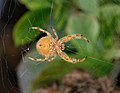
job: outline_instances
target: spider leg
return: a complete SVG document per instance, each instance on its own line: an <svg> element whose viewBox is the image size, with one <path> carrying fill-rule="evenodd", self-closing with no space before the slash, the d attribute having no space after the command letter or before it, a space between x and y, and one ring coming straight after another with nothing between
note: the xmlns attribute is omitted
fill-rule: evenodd
<svg viewBox="0 0 120 93"><path fill-rule="evenodd" d="M53 61L56 57L56 54L54 54L52 58L48 60L49 62Z"/></svg>
<svg viewBox="0 0 120 93"><path fill-rule="evenodd" d="M88 42L90 41L87 39L87 38L80 34L75 34L73 35L69 35L62 38L58 41L60 43L67 42L71 40L76 38L77 39L82 39Z"/></svg>
<svg viewBox="0 0 120 93"><path fill-rule="evenodd" d="M54 33L54 35L57 37L54 39L58 40L58 36L55 29L52 27L51 28Z"/></svg>
<svg viewBox="0 0 120 93"><path fill-rule="evenodd" d="M36 58L28 57L30 60L35 61L45 61L50 57L44 57L46 58L40 59Z"/></svg>
<svg viewBox="0 0 120 93"><path fill-rule="evenodd" d="M45 33L49 36L51 36L51 35L48 31L41 29L43 28L35 27L30 27L29 29L41 31L44 33Z"/></svg>
<svg viewBox="0 0 120 93"><path fill-rule="evenodd" d="M83 62L87 57L87 56L81 59L70 58L67 54L60 49L57 50L59 56L66 61L74 64L79 62Z"/></svg>

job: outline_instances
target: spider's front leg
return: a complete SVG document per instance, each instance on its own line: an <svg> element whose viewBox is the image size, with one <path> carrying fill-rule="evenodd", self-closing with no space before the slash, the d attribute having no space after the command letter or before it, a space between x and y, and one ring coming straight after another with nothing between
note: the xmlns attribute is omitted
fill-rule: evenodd
<svg viewBox="0 0 120 93"><path fill-rule="evenodd" d="M27 57L31 60L34 61L44 61L48 60L49 57L47 55L46 57L42 59L38 58Z"/></svg>
<svg viewBox="0 0 120 93"><path fill-rule="evenodd" d="M80 34L75 34L73 35L69 35L62 38L58 41L60 44L61 44L65 42L67 42L73 39L81 39L86 41L89 42L89 40L87 38Z"/></svg>
<svg viewBox="0 0 120 93"><path fill-rule="evenodd" d="M55 29L52 27L51 28L54 33L54 35L57 37L54 39L58 40L58 36Z"/></svg>
<svg viewBox="0 0 120 93"><path fill-rule="evenodd" d="M48 31L41 29L43 28L35 27L30 27L29 29L41 31L45 33L49 36L51 36L51 35Z"/></svg>
<svg viewBox="0 0 120 93"><path fill-rule="evenodd" d="M66 61L74 64L79 62L83 62L87 57L87 56L81 59L70 58L67 54L60 49L57 50L59 56Z"/></svg>

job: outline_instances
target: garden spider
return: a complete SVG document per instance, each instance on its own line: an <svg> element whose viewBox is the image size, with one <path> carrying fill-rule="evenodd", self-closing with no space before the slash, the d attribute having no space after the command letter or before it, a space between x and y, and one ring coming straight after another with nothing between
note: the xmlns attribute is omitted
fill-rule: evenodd
<svg viewBox="0 0 120 93"><path fill-rule="evenodd" d="M54 28L51 27L52 31L53 31L55 36L57 37L53 38L50 33L46 30L44 30L38 27L31 27L30 29L41 31L47 34L47 36L43 37L40 39L39 40L36 44L36 48L39 53L40 54L46 57L42 59L41 59L29 57L29 59L33 60L34 61L47 61L45 60L51 61L55 59L56 57L56 51L60 57L66 61L73 63L82 62L87 58L87 56L81 59L70 58L67 54L62 51L65 49L65 48L63 43L66 42L70 41L71 40L76 38L85 40L85 41L89 42L89 40L87 38L80 34L69 35L61 38L61 39L58 40L58 36Z"/></svg>

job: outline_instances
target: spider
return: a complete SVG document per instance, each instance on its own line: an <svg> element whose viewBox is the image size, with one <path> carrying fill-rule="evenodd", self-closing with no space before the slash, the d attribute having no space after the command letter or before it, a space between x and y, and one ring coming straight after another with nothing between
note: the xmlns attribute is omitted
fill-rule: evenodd
<svg viewBox="0 0 120 93"><path fill-rule="evenodd" d="M47 61L52 61L56 58L56 54L57 52L59 56L66 61L72 63L83 62L87 57L87 56L81 59L70 58L65 52L62 51L66 48L64 46L66 45L62 44L76 38L85 40L85 41L89 42L89 40L87 38L80 34L77 34L65 36L58 40L58 36L55 29L52 27L51 28L54 33L55 37L55 38L52 37L50 33L46 30L41 29L43 28L35 27L30 27L30 29L35 30L42 31L42 32L47 34L47 36L41 38L41 40L40 38L36 44L36 48L39 53L40 54L46 57L42 59L41 58L37 59L39 58L35 58L29 57L30 60L37 61L44 61L49 60Z"/></svg>

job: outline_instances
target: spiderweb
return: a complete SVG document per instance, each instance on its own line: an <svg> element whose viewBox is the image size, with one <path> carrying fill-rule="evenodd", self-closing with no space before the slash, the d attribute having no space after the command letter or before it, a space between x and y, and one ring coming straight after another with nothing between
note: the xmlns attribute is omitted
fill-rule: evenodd
<svg viewBox="0 0 120 93"><path fill-rule="evenodd" d="M32 61L28 61L28 56L29 56L33 53L35 54L34 57L39 57L38 53L35 52L31 50L32 48L35 49L35 42L38 40L33 40L29 45L18 47L20 48L16 48L13 42L12 37L12 30L14 25L21 15L22 14L26 11L28 10L26 9L23 10L24 7L23 6L21 7L20 3L16 0L3 0L1 1L0 2L0 75L1 73L0 80L0 89L1 93L28 93L30 88L30 85L32 82L36 77L38 73L47 67L47 63L39 62L37 63ZM46 23L46 27L48 24L48 27L53 26L58 23L53 23L52 14L53 16L54 9L53 11L54 5L54 0L52 0L51 7L50 15L49 16L49 21L47 25ZM76 50L76 47L71 44L72 43L67 43L66 48L65 48L67 52L72 54L79 55ZM106 61L99 59L93 56L89 56L90 59L95 60L101 63L107 62ZM29 22L30 26L33 26L33 20L35 21L36 19L30 20L28 17L28 24ZM93 65L92 66L93 71L97 70L97 66ZM17 11L18 8L22 11L20 15L17 15L18 12ZM69 4L71 5L68 0L66 0L67 4ZM96 44L92 42L91 43L94 47ZM55 22L58 22L60 19L60 15L57 20L59 20ZM38 39L42 36L45 36L45 34L42 34ZM42 20L44 20L44 16L43 14ZM85 47L81 46L84 51L84 48ZM31 33L29 30L28 33ZM18 81L17 77L18 79L19 77L19 82ZM81 55L84 56L86 55ZM57 58L59 59L58 56ZM30 39L29 37L28 39ZM72 57L74 57L73 55ZM21 63L20 61L21 59ZM18 75L18 77L16 76ZM50 32L51 34L51 31ZM104 35L104 32L103 33ZM61 36L62 38L62 35ZM107 71L107 68L106 69ZM104 70L105 72L105 69ZM17 72L17 75L16 74ZM46 76L47 78L47 75ZM19 87L18 85L19 84Z"/></svg>

